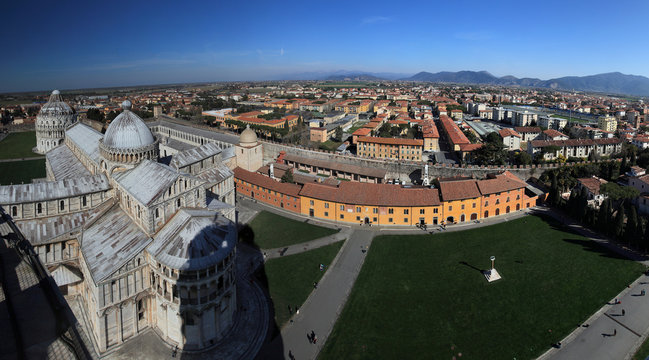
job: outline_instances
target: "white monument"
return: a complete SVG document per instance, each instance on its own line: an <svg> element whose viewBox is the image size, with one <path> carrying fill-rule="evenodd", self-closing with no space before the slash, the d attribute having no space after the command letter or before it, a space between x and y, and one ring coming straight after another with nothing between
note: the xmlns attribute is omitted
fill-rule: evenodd
<svg viewBox="0 0 649 360"><path fill-rule="evenodd" d="M497 270L496 270L494 265L495 261L495 256L491 256L490 258L491 262L491 269L489 270L484 270L483 273L488 282L492 282L501 279L501 277Z"/></svg>
<svg viewBox="0 0 649 360"><path fill-rule="evenodd" d="M429 168L427 163L424 168L423 184L424 186L428 186L430 185L429 176Z"/></svg>

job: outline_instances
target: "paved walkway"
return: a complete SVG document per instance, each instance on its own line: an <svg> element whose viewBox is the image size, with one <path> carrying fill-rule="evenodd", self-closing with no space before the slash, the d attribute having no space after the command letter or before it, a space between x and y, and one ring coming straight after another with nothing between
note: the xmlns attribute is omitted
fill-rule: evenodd
<svg viewBox="0 0 649 360"><path fill-rule="evenodd" d="M314 290L300 309L300 313L293 316L293 322L286 325L281 332L281 336L277 338L262 351L260 358L269 358L265 354L277 354L277 349L283 350L284 358L288 359L289 350L298 359L314 359L317 355L329 336L338 317L344 306L365 259L372 240L377 232L356 230L352 232L350 237L343 246L330 267L319 283L318 288ZM306 336L313 330L317 337L317 344L311 344Z"/></svg>
<svg viewBox="0 0 649 360"><path fill-rule="evenodd" d="M32 157L17 158L9 159L0 159L0 163L7 162L25 161L32 160L44 159L47 157L43 156L34 156Z"/></svg>

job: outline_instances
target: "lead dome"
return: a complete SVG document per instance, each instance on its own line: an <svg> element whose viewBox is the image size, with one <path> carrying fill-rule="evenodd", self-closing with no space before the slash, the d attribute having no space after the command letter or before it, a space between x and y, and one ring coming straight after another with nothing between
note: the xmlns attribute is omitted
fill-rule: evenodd
<svg viewBox="0 0 649 360"><path fill-rule="evenodd" d="M105 146L117 149L137 149L154 143L155 140L151 132L141 118L131 111L131 102L127 100L122 103L123 112L116 117L111 123L108 128L103 139L103 142Z"/></svg>

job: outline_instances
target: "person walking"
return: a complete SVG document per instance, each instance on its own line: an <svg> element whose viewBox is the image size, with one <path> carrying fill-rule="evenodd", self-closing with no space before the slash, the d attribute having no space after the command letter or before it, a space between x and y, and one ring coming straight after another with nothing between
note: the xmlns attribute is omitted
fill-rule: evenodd
<svg viewBox="0 0 649 360"><path fill-rule="evenodd" d="M625 311L626 310L622 309L622 316L625 316Z"/></svg>
<svg viewBox="0 0 649 360"><path fill-rule="evenodd" d="M613 336L616 336L617 335L617 331L615 328L614 331Z"/></svg>

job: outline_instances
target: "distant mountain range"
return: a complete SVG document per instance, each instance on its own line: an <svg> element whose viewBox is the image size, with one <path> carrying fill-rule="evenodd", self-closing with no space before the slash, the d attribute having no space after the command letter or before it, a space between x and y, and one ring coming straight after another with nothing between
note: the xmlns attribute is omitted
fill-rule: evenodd
<svg viewBox="0 0 649 360"><path fill-rule="evenodd" d="M535 78L518 78L510 75L501 77L497 77L486 71L431 72L420 72L414 75L398 73L379 73L356 71L340 70L333 72L314 72L294 74L282 76L277 80L316 80L339 81L369 81L396 80L422 82L497 85L531 87L561 90L569 90L618 94L624 94L644 96L649 96L649 78L642 76L623 74L619 72L615 72L586 76L572 76L543 80Z"/></svg>
<svg viewBox="0 0 649 360"><path fill-rule="evenodd" d="M648 96L649 92L649 78L642 76L624 74L616 72L585 76L571 76L545 80L533 78L518 78L510 76L497 77L486 71L461 71L457 72L441 72L435 73L421 72L410 77L401 79L407 81L457 83L503 85L545 88L563 90L570 90Z"/></svg>

